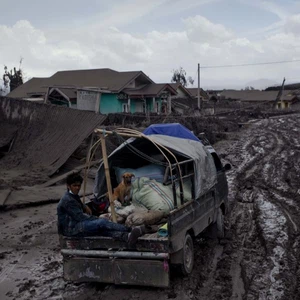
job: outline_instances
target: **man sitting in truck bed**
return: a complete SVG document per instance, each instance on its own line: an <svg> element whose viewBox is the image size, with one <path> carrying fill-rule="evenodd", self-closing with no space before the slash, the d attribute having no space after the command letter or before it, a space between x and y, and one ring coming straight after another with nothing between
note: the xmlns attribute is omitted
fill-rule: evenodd
<svg viewBox="0 0 300 300"><path fill-rule="evenodd" d="M143 228L138 226L132 229L123 225L112 222L104 218L99 218L95 216L87 214L88 210L85 204L82 203L78 194L82 185L83 179L79 174L73 173L68 176L66 181L67 187L67 191L58 204L57 208L58 222L58 233L63 235L72 237L75 236L86 236L99 235L109 237L111 237L128 242L129 246L132 247L136 244L137 238L143 234Z"/></svg>

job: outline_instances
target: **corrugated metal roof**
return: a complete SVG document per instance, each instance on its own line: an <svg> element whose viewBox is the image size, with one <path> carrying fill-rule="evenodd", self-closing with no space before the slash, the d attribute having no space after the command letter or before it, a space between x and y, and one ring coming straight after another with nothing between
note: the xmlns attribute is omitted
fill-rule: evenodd
<svg viewBox="0 0 300 300"><path fill-rule="evenodd" d="M8 98L0 98L0 119L13 126L18 126L17 135L11 152L3 157L0 161L0 168L12 168L16 167L22 169L44 169L48 175L52 174L62 166L83 141L86 138L92 133L94 129L102 124L106 117L92 112L84 111L58 106L31 102Z"/></svg>

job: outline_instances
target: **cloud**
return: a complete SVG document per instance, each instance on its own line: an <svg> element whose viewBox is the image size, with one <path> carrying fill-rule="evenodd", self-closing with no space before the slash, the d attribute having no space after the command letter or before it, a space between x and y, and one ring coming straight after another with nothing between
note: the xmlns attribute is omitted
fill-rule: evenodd
<svg viewBox="0 0 300 300"><path fill-rule="evenodd" d="M211 44L212 43L218 43L222 42L227 41L233 38L233 33L225 28L222 24L215 24L211 22L207 19L202 16L198 15L197 16L188 18L183 21L186 27L187 34L190 40L191 41Z"/></svg>
<svg viewBox="0 0 300 300"><path fill-rule="evenodd" d="M187 1L175 0L169 0L167 1L166 1L159 7L155 10L155 16L158 17L170 18L170 19L179 14L181 14L192 9L195 10L200 7L202 6L213 5L218 2L222 2L222 0L191 0Z"/></svg>
<svg viewBox="0 0 300 300"><path fill-rule="evenodd" d="M286 22L284 26L284 29L287 34L291 33L295 35L296 36L300 36L300 14L295 14L297 15L293 15L288 18L287 18Z"/></svg>
<svg viewBox="0 0 300 300"><path fill-rule="evenodd" d="M282 6L277 4L272 1L252 0L239 0L240 2L257 7L271 13L275 14L277 16L282 20L283 20L289 15L288 11L285 6ZM289 3L287 3L286 7L287 6L293 6ZM284 0L287 2L289 1L288 0Z"/></svg>
<svg viewBox="0 0 300 300"><path fill-rule="evenodd" d="M195 78L198 62L202 66L216 66L300 59L300 41L298 35L300 31L300 15L291 16L278 27L275 33L269 32L268 36L264 38L257 37L251 39L246 36L239 36L232 30L221 24L215 23L201 15L178 20L182 25L181 30L165 31L154 30L144 34L134 34L122 30L122 26L111 25L106 27L102 24L85 25L78 29L69 30L57 28L53 30L40 30L24 19L11 26L0 26L0 50L1 64L12 68L18 65L20 57L24 57L23 68L28 77L37 77L50 76L59 70L98 68L110 68L121 71L128 70L142 70L156 82L169 82L172 75L172 70L181 66L187 71L187 75ZM229 88L230 84L243 86L243 82L247 82L258 78L258 73L260 78L267 78L278 82L285 76L294 78L298 76L297 64L289 65L274 65L258 67L201 69L201 86L210 86L217 82L221 86ZM161 5L164 1L155 1L155 5ZM138 15L140 16L147 13L143 9ZM136 3L131 0L130 4Z"/></svg>
<svg viewBox="0 0 300 300"><path fill-rule="evenodd" d="M15 66L20 57L24 57L24 62L23 66L30 77L35 76L48 76L53 72L63 69L71 69L103 67L109 67L113 66L117 68L125 64L132 67L137 63L147 60L151 57L152 51L146 43L142 39L136 38L127 33L123 33L114 28L110 28L106 30L102 30L101 35L95 33L87 36L84 31L75 32L68 35L64 34L58 39L59 31L55 31L55 37L44 32L33 27L27 20L18 21L13 27L0 26L0 39L2 42L0 48L0 56L3 60L1 63L11 67Z"/></svg>
<svg viewBox="0 0 300 300"><path fill-rule="evenodd" d="M153 11L158 9L170 0L157 0L145 1L141 4L141 0L127 0L125 1L112 1L113 5L107 10L98 14L89 21L89 25L94 26L96 23L96 27L101 28L107 28L111 26L121 26L136 22L136 21L140 20L147 15L151 14Z"/></svg>

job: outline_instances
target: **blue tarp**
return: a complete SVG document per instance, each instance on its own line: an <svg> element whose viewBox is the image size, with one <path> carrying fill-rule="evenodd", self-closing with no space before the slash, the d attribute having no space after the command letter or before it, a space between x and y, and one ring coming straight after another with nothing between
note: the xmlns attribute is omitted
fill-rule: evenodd
<svg viewBox="0 0 300 300"><path fill-rule="evenodd" d="M146 135L151 135L155 134L160 135L165 135L180 138L192 140L201 142L200 141L192 132L182 125L178 123L168 123L164 124L152 124L142 132Z"/></svg>

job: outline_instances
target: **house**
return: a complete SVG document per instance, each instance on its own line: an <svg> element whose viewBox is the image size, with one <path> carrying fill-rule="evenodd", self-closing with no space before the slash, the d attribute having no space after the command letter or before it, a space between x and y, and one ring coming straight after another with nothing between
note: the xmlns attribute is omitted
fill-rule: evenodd
<svg viewBox="0 0 300 300"><path fill-rule="evenodd" d="M195 111L200 112L196 109L198 109L198 89L196 88L188 88L184 87L181 83L177 82L179 83L171 83L170 86L177 92L176 94L171 96L172 110L173 111L180 114L184 114L186 113L193 114ZM200 89L200 96L202 100L208 100L208 96L206 92L202 89Z"/></svg>
<svg viewBox="0 0 300 300"><path fill-rule="evenodd" d="M8 94L7 97L14 98L19 98L29 100L42 97L45 101L53 104L66 106L83 110L95 111L103 114L114 113L118 113L153 112L158 113L171 111L171 97L177 94L175 89L169 84L156 84L146 75L141 71L136 71L120 72L106 68L103 69L60 71L48 78L33 78Z"/></svg>
<svg viewBox="0 0 300 300"><path fill-rule="evenodd" d="M157 84L153 83L149 84L143 86L139 88L127 88L123 90L123 95L129 100L130 106L132 102L135 108L129 112L141 112L145 113L149 111L159 113L171 113L171 97L177 94L176 90L168 83Z"/></svg>
<svg viewBox="0 0 300 300"><path fill-rule="evenodd" d="M277 101L276 106L277 109L292 109L290 108L296 109L300 109L300 94L297 92L289 90L290 91L287 91L283 92L283 96Z"/></svg>
<svg viewBox="0 0 300 300"><path fill-rule="evenodd" d="M182 84L178 82L179 83L172 83L170 84L177 93L173 96L171 96L172 108L174 112L181 114L183 114L196 108L197 107L197 103L190 92Z"/></svg>
<svg viewBox="0 0 300 300"><path fill-rule="evenodd" d="M281 99L277 99L279 91L271 90L266 91L254 90L225 90L220 93L220 98L224 100L236 101L241 103L258 104L266 104L270 105L275 108L280 109L286 109L291 108L294 104L299 102L300 98L297 93L289 90L284 90L279 98Z"/></svg>
<svg viewBox="0 0 300 300"><path fill-rule="evenodd" d="M197 99L198 97L198 88L187 88L187 89L194 99ZM209 100L209 96L201 87L200 89L200 96L204 101Z"/></svg>

